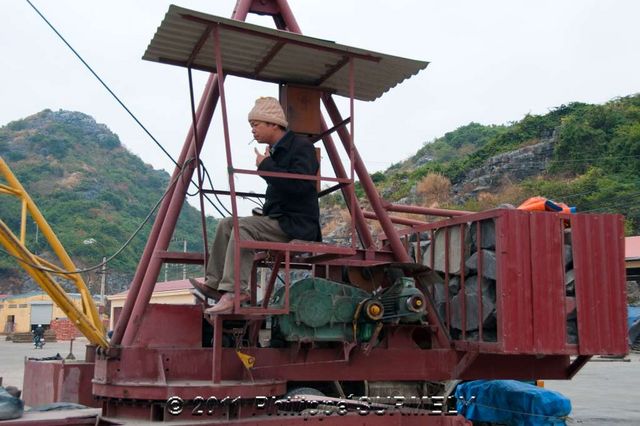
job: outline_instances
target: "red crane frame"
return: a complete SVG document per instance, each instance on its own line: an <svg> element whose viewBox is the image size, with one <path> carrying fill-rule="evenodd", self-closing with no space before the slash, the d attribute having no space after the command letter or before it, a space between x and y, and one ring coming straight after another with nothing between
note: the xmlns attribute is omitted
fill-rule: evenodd
<svg viewBox="0 0 640 426"><path fill-rule="evenodd" d="M490 220L496 228L497 277L497 339L489 340L481 337L471 342L464 327L459 337L449 333L451 303L446 301L444 319L437 314L431 294L427 300L427 325L389 325L376 348L352 343L322 348L301 344L286 348L259 347L255 332L241 352L257 361L251 369L242 364L235 349L223 346L223 322L241 320L254 327L270 315L288 312L288 305L276 310L267 306L237 307L234 314L218 315L208 319L213 326L213 348L202 347L203 307L148 304L163 262L203 263L208 254L170 253L168 247L216 107L221 106L229 176L229 191L216 191L231 196L233 216L238 219L233 173L262 174L254 171L234 169L231 156L224 86L225 73L218 35L219 25L213 23L207 31L215 39L216 73L211 73L184 144L166 196L161 205L113 335L110 349L97 352L91 392L100 399L105 417L199 422L202 418L190 417L200 397L218 402L230 398L235 400L207 418L226 422L256 416L256 398L284 395L288 382L335 381L413 381L486 378L571 378L594 353L626 353L624 298L623 224L620 215L584 215L540 214L511 210L496 210L477 214L387 203L379 195L354 144L354 73L353 56L339 66L349 66L350 116L344 120L329 92L320 96L333 128L322 119L322 141L337 178L286 176L301 179L333 180L343 193L352 221L352 246L346 247L298 241L279 243L241 241L235 226L236 249L249 248L276 253L275 269L284 264L286 277L291 267L303 262L319 277L336 266L364 267L391 264L405 269L408 276L425 271L414 266L420 261L420 237L428 232L435 247L436 233L444 234L445 265L451 262L449 253L457 246L464 251L465 239L452 240L451 235L463 235L475 225L477 242L482 240L482 224ZM286 0L238 0L232 19L244 21L249 12L272 16L278 29L302 33ZM562 259L567 227L571 229L576 277L576 297L565 296ZM577 307L579 343L569 343L565 327L566 312ZM424 417L369 417L371 424L425 424ZM391 216L390 212L402 212L451 218L434 223ZM362 211L355 196L354 183L356 174L371 206L371 212ZM367 226L367 219L377 219L385 235L383 245L377 246ZM349 170L343 166L331 134L335 130L350 158ZM325 424L362 423L355 411L344 417L324 417ZM465 424L460 416L429 416L430 424ZM264 417L268 411L258 412L261 420L280 424L295 423L295 419ZM190 409L171 414L171 399L177 396ZM416 260L410 257L407 250L411 235L417 243ZM463 321L466 325L465 297L461 298ZM449 282L448 265L445 274L445 293ZM430 264L433 270L435 250L432 246ZM271 291L276 274L272 274L267 295ZM312 261L299 253L317 254ZM253 301L255 305L255 275L252 280ZM236 256L236 274L239 278L239 256ZM464 295L465 278L462 272L461 287ZM479 255L477 268L482 271L482 259ZM479 296L480 316L483 302ZM265 261L258 255L256 263ZM288 301L288 281L285 286Z"/></svg>

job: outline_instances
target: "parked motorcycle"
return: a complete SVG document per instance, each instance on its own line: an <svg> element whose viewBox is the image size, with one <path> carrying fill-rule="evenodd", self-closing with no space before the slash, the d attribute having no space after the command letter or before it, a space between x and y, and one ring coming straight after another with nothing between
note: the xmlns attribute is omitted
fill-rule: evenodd
<svg viewBox="0 0 640 426"><path fill-rule="evenodd" d="M42 349L45 344L45 338L37 335L36 334L33 338L35 348L38 349Z"/></svg>
<svg viewBox="0 0 640 426"><path fill-rule="evenodd" d="M44 335L44 331L45 331L41 324L38 324L36 328L32 331L34 335L33 338L34 345L36 349L42 349L45 343Z"/></svg>

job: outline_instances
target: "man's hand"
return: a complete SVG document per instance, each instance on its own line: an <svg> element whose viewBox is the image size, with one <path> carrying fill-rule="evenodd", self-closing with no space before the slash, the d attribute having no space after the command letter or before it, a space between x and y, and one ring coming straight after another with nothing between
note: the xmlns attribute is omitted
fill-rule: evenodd
<svg viewBox="0 0 640 426"><path fill-rule="evenodd" d="M270 156L269 146L265 150L264 154L262 154L256 149L258 148L254 148L254 151L256 155L256 161L255 163L258 168L259 166L264 159Z"/></svg>

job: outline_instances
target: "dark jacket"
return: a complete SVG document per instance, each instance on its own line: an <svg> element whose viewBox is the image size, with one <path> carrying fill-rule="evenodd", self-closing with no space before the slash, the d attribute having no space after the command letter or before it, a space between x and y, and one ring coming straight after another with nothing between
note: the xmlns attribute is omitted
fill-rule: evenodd
<svg viewBox="0 0 640 426"><path fill-rule="evenodd" d="M316 188L317 181L263 176L267 183L266 200L263 209L264 215L278 219L280 226L284 232L292 238L310 241L321 241L322 237L319 223L319 213L318 196ZM305 138L288 130L272 151L271 155L263 160L258 168L259 171L296 173L296 174L315 175L319 168L314 146Z"/></svg>

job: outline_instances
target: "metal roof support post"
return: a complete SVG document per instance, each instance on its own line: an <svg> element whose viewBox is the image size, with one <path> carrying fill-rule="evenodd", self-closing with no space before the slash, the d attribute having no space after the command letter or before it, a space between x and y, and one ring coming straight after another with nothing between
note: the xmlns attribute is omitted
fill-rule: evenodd
<svg viewBox="0 0 640 426"><path fill-rule="evenodd" d="M350 162L350 172L351 186L355 185L354 157L355 147L354 139L355 137L355 111L354 107L355 85L355 62L352 56L349 59L349 98L350 120L349 156ZM355 213L353 209L351 211L351 222L352 220L351 232L352 248L356 250L356 242ZM351 204L356 206L356 201L355 190L351 192Z"/></svg>
<svg viewBox="0 0 640 426"><path fill-rule="evenodd" d="M229 179L229 189L232 208L233 232L234 243L234 291L235 295L234 302L236 312L239 308L240 278L240 239L237 204L234 177L234 172L231 150L225 94L224 87L224 75L219 33L219 25L215 25L213 29L214 46L216 61L217 72L219 79L219 85L220 97L224 139L227 163L227 168Z"/></svg>
<svg viewBox="0 0 640 426"><path fill-rule="evenodd" d="M393 253L397 261L402 262L410 262L410 258L403 245L391 221L387 212L384 208L383 203L368 173L356 148L353 146L354 154L354 167L366 194L392 248ZM324 105L334 124L342 121L341 117L335 102L329 94L324 94L322 97ZM343 144L348 151L350 134L343 128L339 128L338 133Z"/></svg>
<svg viewBox="0 0 640 426"><path fill-rule="evenodd" d="M162 261L153 257L154 252L167 248L185 198L186 190L194 171L193 164L186 165L193 141L193 131L190 131L188 140L183 147L178 163L188 168L180 178L181 167L177 166L171 181L177 180L173 186L169 189L162 203L132 283L122 312L117 324L112 341L116 345L122 342L126 345L131 343L137 332L137 325L135 325L135 332L128 333L132 315L136 312L135 317L139 319L150 299L159 272L162 266ZM209 90L209 101L205 106L209 111L204 110L198 122L203 141L218 99L217 81L213 80L214 87ZM126 334L131 336L127 339L122 340ZM197 147L199 151L202 146Z"/></svg>
<svg viewBox="0 0 640 426"><path fill-rule="evenodd" d="M285 29L291 32L301 34L301 30L287 1L288 0L275 0L280 10L280 14L287 28L282 28L278 25L278 21L274 19L279 30L280 29Z"/></svg>
<svg viewBox="0 0 640 426"><path fill-rule="evenodd" d="M185 181L189 183L194 172L192 167L168 192L160 207L130 288L125 304L115 328L113 337L111 341L112 345L131 344L137 333L140 322L140 316L149 302L162 262L150 263L154 252L168 248L168 238L159 239L161 234L173 233L186 193ZM216 73L212 73L209 77L199 104L197 114L198 133L201 139L198 151L200 151L208 130L219 98L218 81ZM175 170L172 176L172 181L178 177L195 141L193 124L189 130ZM249 11L252 0L239 0L234 11L232 18L237 20L244 21ZM142 295L139 294L145 281L149 282ZM168 209L171 205L178 206L177 211ZM134 310L136 314L132 322L131 318ZM146 280L147 275L154 278ZM132 328L131 332L127 331Z"/></svg>
<svg viewBox="0 0 640 426"><path fill-rule="evenodd" d="M197 178L199 200L201 217L201 223L203 235L204 257L204 266L206 269L208 243L207 236L206 220L204 202L204 193L202 192L203 180L200 164L200 149L197 148L203 146L202 140L199 137L197 130L197 115L194 104L194 97L192 73L192 70L189 66L188 71L190 102L192 117L192 127L194 136L193 139L195 143L191 144L197 170ZM207 33L211 33L208 30Z"/></svg>
<svg viewBox="0 0 640 426"><path fill-rule="evenodd" d="M152 256L147 267L128 322L122 341L123 346L129 346L133 344L139 328L143 320L147 304L148 305L160 271L164 261L159 256ZM165 219L160 230L154 251L162 250L166 250L169 245L171 238L185 198L186 190L193 174L193 167L189 164L186 179L179 178L175 185L175 189L171 198Z"/></svg>
<svg viewBox="0 0 640 426"><path fill-rule="evenodd" d="M254 1L255 0L237 0L237 2L232 13L232 19L241 21L245 21L247 16Z"/></svg>

